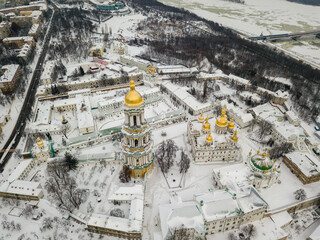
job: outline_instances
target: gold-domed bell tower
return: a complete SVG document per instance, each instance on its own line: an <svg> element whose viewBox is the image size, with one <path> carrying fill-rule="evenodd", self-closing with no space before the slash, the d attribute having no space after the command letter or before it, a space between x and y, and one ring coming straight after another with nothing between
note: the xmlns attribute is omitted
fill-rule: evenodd
<svg viewBox="0 0 320 240"><path fill-rule="evenodd" d="M227 132L228 121L225 108L223 108L221 114L221 116L220 117L216 119L215 132L217 132L219 134L223 134Z"/></svg>
<svg viewBox="0 0 320 240"><path fill-rule="evenodd" d="M145 119L144 114L144 101L140 93L135 90L135 85L133 80L131 80L130 85L130 91L125 95L124 109L125 121L122 130L124 136L122 142L122 160L124 167L129 169L132 177L135 178L141 178L148 174L152 171L154 155L152 154L153 143L150 137L150 129Z"/></svg>

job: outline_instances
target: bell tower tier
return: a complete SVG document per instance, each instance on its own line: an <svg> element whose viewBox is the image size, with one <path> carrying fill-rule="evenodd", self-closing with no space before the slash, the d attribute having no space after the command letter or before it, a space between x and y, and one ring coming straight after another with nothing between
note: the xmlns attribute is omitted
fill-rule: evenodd
<svg viewBox="0 0 320 240"><path fill-rule="evenodd" d="M153 147L153 143L150 136L150 129L144 117L144 104L143 99L140 94L135 89L135 85L132 79L130 85L131 90L127 94L125 98L124 108L125 120L124 124L122 128L123 137L122 142L122 159L123 165L129 169L132 177L136 178L140 177L141 178L148 174L152 171L153 163L153 158L154 158L152 150Z"/></svg>

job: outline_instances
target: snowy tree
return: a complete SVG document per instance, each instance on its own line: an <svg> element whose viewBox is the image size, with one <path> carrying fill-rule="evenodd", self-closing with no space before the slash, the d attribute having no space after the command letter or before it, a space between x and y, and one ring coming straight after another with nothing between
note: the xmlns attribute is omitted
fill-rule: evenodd
<svg viewBox="0 0 320 240"><path fill-rule="evenodd" d="M47 217L43 219L41 229L40 227L41 232L51 229L53 229L53 225L52 222L53 222L51 218Z"/></svg>
<svg viewBox="0 0 320 240"><path fill-rule="evenodd" d="M228 234L228 240L237 240L238 239L234 233L232 232Z"/></svg>
<svg viewBox="0 0 320 240"><path fill-rule="evenodd" d="M249 224L245 226L242 229L243 233L248 237L246 239L250 240L252 236L253 237L257 234L257 230L255 226L253 224Z"/></svg>
<svg viewBox="0 0 320 240"><path fill-rule="evenodd" d="M190 159L187 154L186 155L182 149L181 154L181 159L179 163L180 171L180 173L186 173L188 170L190 166Z"/></svg>
<svg viewBox="0 0 320 240"><path fill-rule="evenodd" d="M27 217L31 217L32 216L34 211L33 206L29 205L27 205L23 212L23 215Z"/></svg>
<svg viewBox="0 0 320 240"><path fill-rule="evenodd" d="M62 137L62 145L65 146L66 146L66 141L64 137Z"/></svg>
<svg viewBox="0 0 320 240"><path fill-rule="evenodd" d="M285 154L293 151L294 149L293 145L291 144L293 143L284 143L280 145L278 145L274 147L270 150L270 158L273 159L281 157Z"/></svg>
<svg viewBox="0 0 320 240"><path fill-rule="evenodd" d="M78 163L79 162L77 158L75 156L68 152L66 152L64 156L64 160L65 164L68 168L69 172L70 170L74 170L77 169Z"/></svg>
<svg viewBox="0 0 320 240"><path fill-rule="evenodd" d="M295 199L300 201L301 199L301 201L305 200L307 196L305 190L303 189L298 189L298 190L294 192L295 198Z"/></svg>
<svg viewBox="0 0 320 240"><path fill-rule="evenodd" d="M130 169L125 167L125 168L121 170L119 177L119 178L122 183L126 183L130 181L131 179L130 173Z"/></svg>
<svg viewBox="0 0 320 240"><path fill-rule="evenodd" d="M125 217L123 210L119 208L114 208L116 209L112 209L110 213L111 216L123 218Z"/></svg>
<svg viewBox="0 0 320 240"><path fill-rule="evenodd" d="M262 137L266 135L271 128L272 127L271 123L267 122L269 121L262 120L258 122L259 129L260 139L262 139Z"/></svg>
<svg viewBox="0 0 320 240"><path fill-rule="evenodd" d="M159 164L160 168L163 173L167 173L172 165L173 165L174 159L176 157L176 153L178 149L178 147L174 141L170 139L165 142L161 142L156 151L156 158Z"/></svg>

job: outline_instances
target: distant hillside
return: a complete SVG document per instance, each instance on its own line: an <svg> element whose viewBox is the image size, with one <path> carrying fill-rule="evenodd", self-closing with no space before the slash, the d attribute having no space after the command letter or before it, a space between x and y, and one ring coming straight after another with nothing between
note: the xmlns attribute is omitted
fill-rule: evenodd
<svg viewBox="0 0 320 240"><path fill-rule="evenodd" d="M320 6L320 0L287 0L287 1L299 3L303 4L308 5Z"/></svg>

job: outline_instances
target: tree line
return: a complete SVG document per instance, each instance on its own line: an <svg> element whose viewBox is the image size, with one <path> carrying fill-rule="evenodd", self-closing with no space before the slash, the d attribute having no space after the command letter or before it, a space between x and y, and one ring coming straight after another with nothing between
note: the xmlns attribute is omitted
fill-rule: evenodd
<svg viewBox="0 0 320 240"><path fill-rule="evenodd" d="M183 62L187 62L193 59L202 59L206 58L214 65L227 74L232 74L250 80L253 86L266 88L272 91L284 90L284 85L266 78L266 76L290 78L292 82L292 87L291 92L293 96L293 100L297 103L297 110L306 117L317 116L320 111L320 71L304 63L292 58L277 50L240 37L237 33L214 22L202 18L186 10L165 5L155 0L131 0L131 5L146 15L151 11L156 12L161 12L161 15L174 21L201 21L205 23L214 34L203 31L200 35L178 36L173 36L168 39L159 39L149 42L150 49L147 53L154 56L166 56L167 59L172 58L180 59Z"/></svg>

